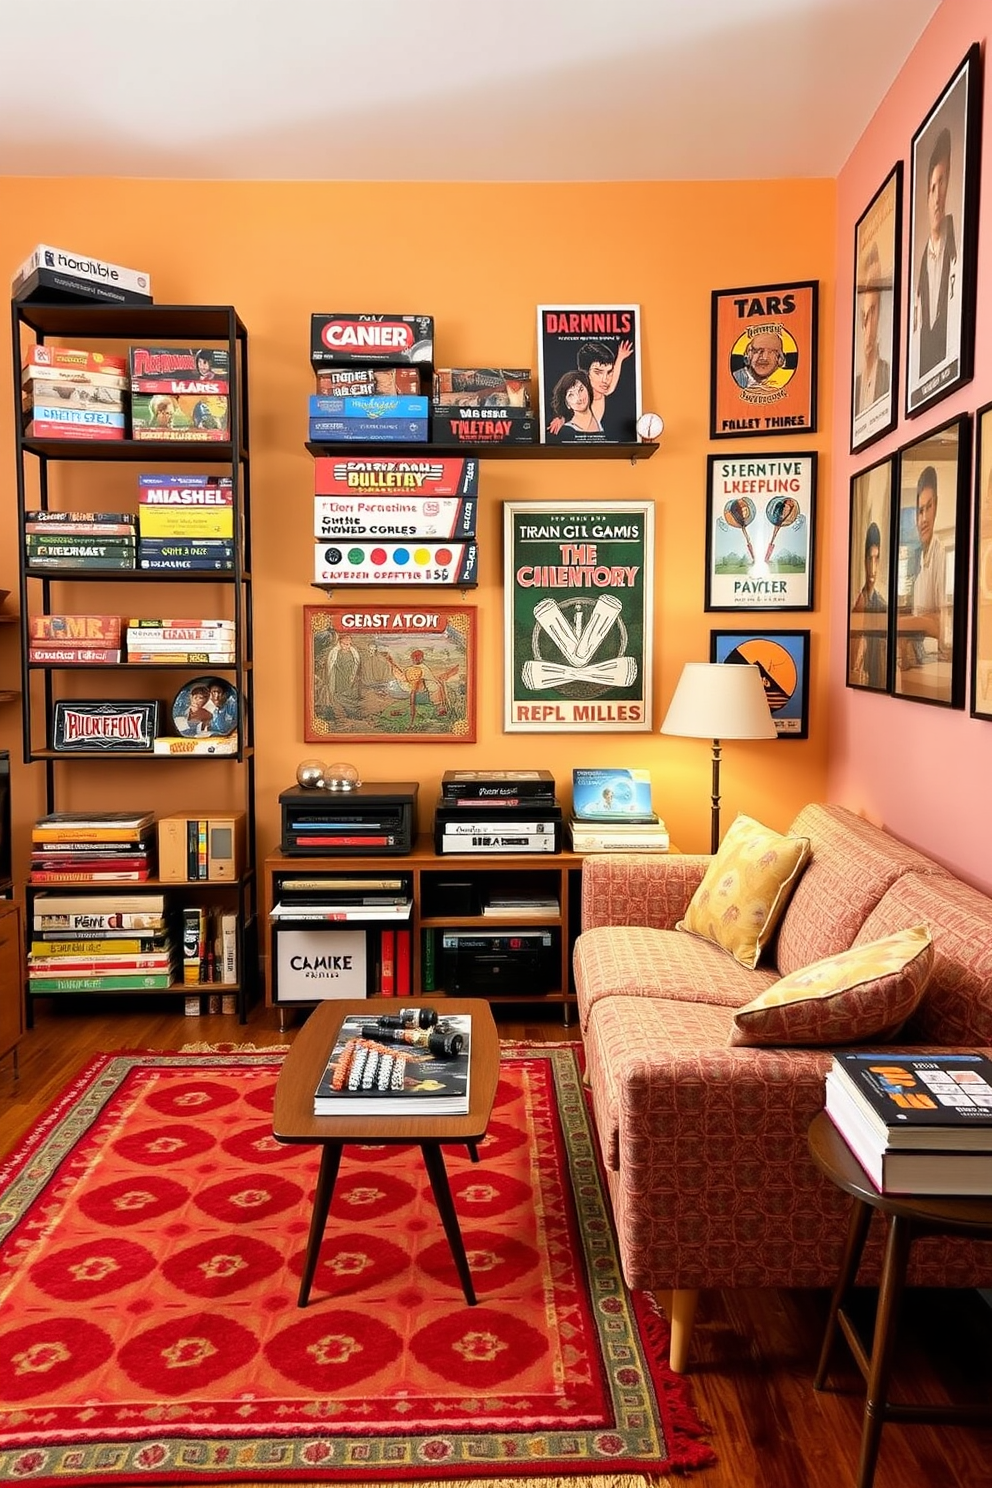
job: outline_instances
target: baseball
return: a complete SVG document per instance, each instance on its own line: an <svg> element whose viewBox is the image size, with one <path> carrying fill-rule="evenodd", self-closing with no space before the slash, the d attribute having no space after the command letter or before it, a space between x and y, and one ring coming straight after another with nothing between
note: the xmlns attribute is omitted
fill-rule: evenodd
<svg viewBox="0 0 992 1488"><path fill-rule="evenodd" d="M647 441L654 441L660 436L664 428L663 419L657 413L646 412L639 417L636 424L636 430L641 439Z"/></svg>

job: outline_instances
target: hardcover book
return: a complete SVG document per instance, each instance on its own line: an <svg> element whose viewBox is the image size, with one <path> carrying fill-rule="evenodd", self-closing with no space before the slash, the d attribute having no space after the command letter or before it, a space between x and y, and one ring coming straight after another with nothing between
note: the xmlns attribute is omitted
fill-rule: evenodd
<svg viewBox="0 0 992 1488"><path fill-rule="evenodd" d="M453 1015L440 1019L433 1029L395 1029L383 1034L369 1018L350 1014L343 1022L314 1096L315 1115L465 1115L469 1109L471 1016Z"/></svg>
<svg viewBox="0 0 992 1488"><path fill-rule="evenodd" d="M640 306L631 304L602 306L582 305L538 306L540 437L542 443L638 443L636 424L641 409L640 332Z"/></svg>
<svg viewBox="0 0 992 1488"><path fill-rule="evenodd" d="M974 1148L992 1151L992 1060L979 1053L888 1054L884 1049L870 1052L844 1052L835 1055L828 1076L828 1096L834 1090L856 1106L863 1114L879 1148L966 1150Z"/></svg>

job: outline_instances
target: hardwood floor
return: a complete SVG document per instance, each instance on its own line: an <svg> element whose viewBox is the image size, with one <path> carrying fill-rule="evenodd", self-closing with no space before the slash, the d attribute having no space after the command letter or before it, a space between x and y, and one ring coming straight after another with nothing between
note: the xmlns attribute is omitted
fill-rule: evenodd
<svg viewBox="0 0 992 1488"><path fill-rule="evenodd" d="M697 1315L690 1374L696 1410L709 1425L719 1464L693 1477L702 1488L844 1488L855 1481L865 1387L842 1341L837 1347L828 1391L816 1394L811 1385L827 1304L825 1291L703 1293ZM22 1040L17 1080L9 1058L0 1063L0 1161L94 1053L111 1049L177 1048L192 1041L288 1045L294 1037L293 1025L281 1033L277 1013L256 1006L246 1026L227 1016L183 1017L174 996L133 1008L111 999L39 1005L36 1025ZM897 1362L898 1398L983 1401L992 1398L992 1312L975 1292L912 1292L908 1297ZM885 1425L874 1488L987 1488L992 1476L992 1429ZM533 1022L533 1009L497 1015L503 1038L554 1042L577 1037L559 1021Z"/></svg>

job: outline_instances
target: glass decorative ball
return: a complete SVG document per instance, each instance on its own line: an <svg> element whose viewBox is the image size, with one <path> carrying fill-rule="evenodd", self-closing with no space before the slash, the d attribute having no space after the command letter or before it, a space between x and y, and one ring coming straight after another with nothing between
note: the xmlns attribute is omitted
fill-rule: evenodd
<svg viewBox="0 0 992 1488"><path fill-rule="evenodd" d="M322 789L325 784L325 772L326 768L324 762L315 758L308 758L299 763L296 773L297 782L303 789Z"/></svg>
<svg viewBox="0 0 992 1488"><path fill-rule="evenodd" d="M341 761L335 761L324 766L324 788L331 791L349 791L357 789L362 783L357 767L349 763Z"/></svg>

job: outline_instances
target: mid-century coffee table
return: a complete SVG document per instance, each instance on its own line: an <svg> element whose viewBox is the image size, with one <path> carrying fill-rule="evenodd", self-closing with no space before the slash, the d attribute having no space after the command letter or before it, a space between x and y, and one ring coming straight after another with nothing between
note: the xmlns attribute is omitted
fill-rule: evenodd
<svg viewBox="0 0 992 1488"><path fill-rule="evenodd" d="M327 1000L316 1007L298 1033L287 1054L276 1085L273 1119L274 1138L285 1143L321 1145L322 1152L297 1306L307 1305L344 1145L348 1144L419 1145L466 1301L474 1306L476 1298L442 1153L443 1144L466 1145L473 1161L478 1161L477 1143L485 1136L495 1096L499 1072L499 1038L489 1005L485 1000L430 997L399 1001L395 999ZM366 1015L370 1021L381 1014L394 1014L403 1006L434 1006L439 1015L471 1015L469 1114L436 1117L417 1113L389 1116L316 1116L313 1111L314 1094L345 1016Z"/></svg>

